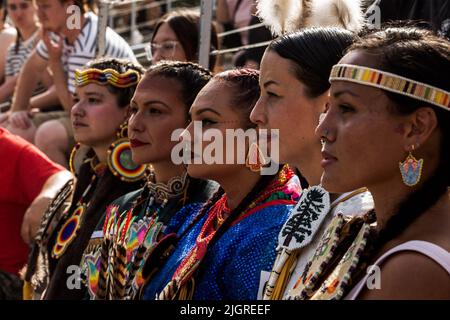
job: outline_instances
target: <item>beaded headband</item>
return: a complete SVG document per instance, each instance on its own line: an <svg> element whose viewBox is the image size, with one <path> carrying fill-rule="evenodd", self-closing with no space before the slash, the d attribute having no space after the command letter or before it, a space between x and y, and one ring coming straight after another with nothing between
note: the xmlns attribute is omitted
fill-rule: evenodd
<svg viewBox="0 0 450 320"><path fill-rule="evenodd" d="M90 83L96 83L102 85L110 84L115 87L122 88L126 88L134 85L138 83L140 79L140 74L135 70L128 70L124 73L120 73L115 70L110 68L102 70L93 68L82 70L75 70L75 85L79 87L80 86L84 86Z"/></svg>
<svg viewBox="0 0 450 320"><path fill-rule="evenodd" d="M355 65L343 64L338 64L332 67L329 81L342 80L375 87L423 101L435 105L444 109L450 112L450 92L438 88L433 86L410 79L391 73L374 69Z"/></svg>

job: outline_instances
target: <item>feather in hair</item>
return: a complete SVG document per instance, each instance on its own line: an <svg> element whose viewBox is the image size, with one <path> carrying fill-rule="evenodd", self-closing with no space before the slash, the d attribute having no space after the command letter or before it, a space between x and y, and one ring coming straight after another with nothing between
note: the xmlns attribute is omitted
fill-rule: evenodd
<svg viewBox="0 0 450 320"><path fill-rule="evenodd" d="M363 14L360 0L312 0L311 15L306 24L309 26L332 26L341 27L351 31L357 32L361 29L363 22Z"/></svg>
<svg viewBox="0 0 450 320"><path fill-rule="evenodd" d="M270 27L273 34L278 36L284 33L293 32L301 29L305 27L321 27L332 26L341 27L353 31L359 31L363 23L363 14L361 8L361 0L266 0L257 0L257 14L264 24Z"/></svg>
<svg viewBox="0 0 450 320"><path fill-rule="evenodd" d="M274 35L278 35L295 30L300 18L302 14L302 0L257 0L257 14L264 23L270 27L271 31Z"/></svg>

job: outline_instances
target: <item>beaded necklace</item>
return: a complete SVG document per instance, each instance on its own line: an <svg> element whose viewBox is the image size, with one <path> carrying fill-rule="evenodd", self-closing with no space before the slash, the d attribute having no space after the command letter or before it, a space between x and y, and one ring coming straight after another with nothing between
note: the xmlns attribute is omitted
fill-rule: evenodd
<svg viewBox="0 0 450 320"><path fill-rule="evenodd" d="M164 226L159 220L161 213L165 208L170 199L183 195L183 206L187 198L187 192L189 181L186 172L182 176L172 178L168 184L156 183L150 178L146 187L150 194L147 199L143 218L136 222L140 212L136 212L142 202L142 196L147 193L144 190L134 203L131 209L121 214L116 207L108 208L103 231L105 237L100 250L101 268L99 273L98 288L95 298L100 299L108 298L113 299L131 299L143 284L142 271L143 264L148 254L148 249L154 245L159 239Z"/></svg>

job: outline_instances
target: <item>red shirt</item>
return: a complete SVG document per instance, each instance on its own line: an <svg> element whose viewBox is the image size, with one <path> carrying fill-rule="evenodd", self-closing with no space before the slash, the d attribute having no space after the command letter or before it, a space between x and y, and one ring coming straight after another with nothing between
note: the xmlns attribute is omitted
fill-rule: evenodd
<svg viewBox="0 0 450 320"><path fill-rule="evenodd" d="M21 226L24 214L29 206L40 192L47 179L54 174L64 169L64 168L54 163L44 154L35 147L21 138L10 133L4 129L0 128L0 270L12 273L17 273L26 264L28 255L28 246L22 239L20 234Z"/></svg>

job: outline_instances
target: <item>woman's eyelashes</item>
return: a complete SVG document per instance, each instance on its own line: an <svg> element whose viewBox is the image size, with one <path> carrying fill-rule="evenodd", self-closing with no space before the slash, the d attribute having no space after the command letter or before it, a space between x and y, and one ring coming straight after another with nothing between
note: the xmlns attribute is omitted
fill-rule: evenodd
<svg viewBox="0 0 450 320"><path fill-rule="evenodd" d="M201 119L202 126L209 126L213 125L217 123L217 121L214 121L208 118L203 118L205 119Z"/></svg>
<svg viewBox="0 0 450 320"><path fill-rule="evenodd" d="M149 107L141 111L151 116L157 116L162 114L163 113L160 109L152 107ZM133 115L139 112L139 107L136 106L132 104L129 110L130 114Z"/></svg>
<svg viewBox="0 0 450 320"><path fill-rule="evenodd" d="M338 106L341 113L350 113L355 111L355 108L348 104L339 104L339 106Z"/></svg>
<svg viewBox="0 0 450 320"><path fill-rule="evenodd" d="M163 113L160 109L154 108L151 107L148 111L149 114L155 115L159 115Z"/></svg>
<svg viewBox="0 0 450 320"><path fill-rule="evenodd" d="M271 98L278 98L281 97L277 94L271 91L267 91L267 95Z"/></svg>
<svg viewBox="0 0 450 320"><path fill-rule="evenodd" d="M89 104L97 104L101 103L101 100L97 98L89 97L87 100Z"/></svg>

